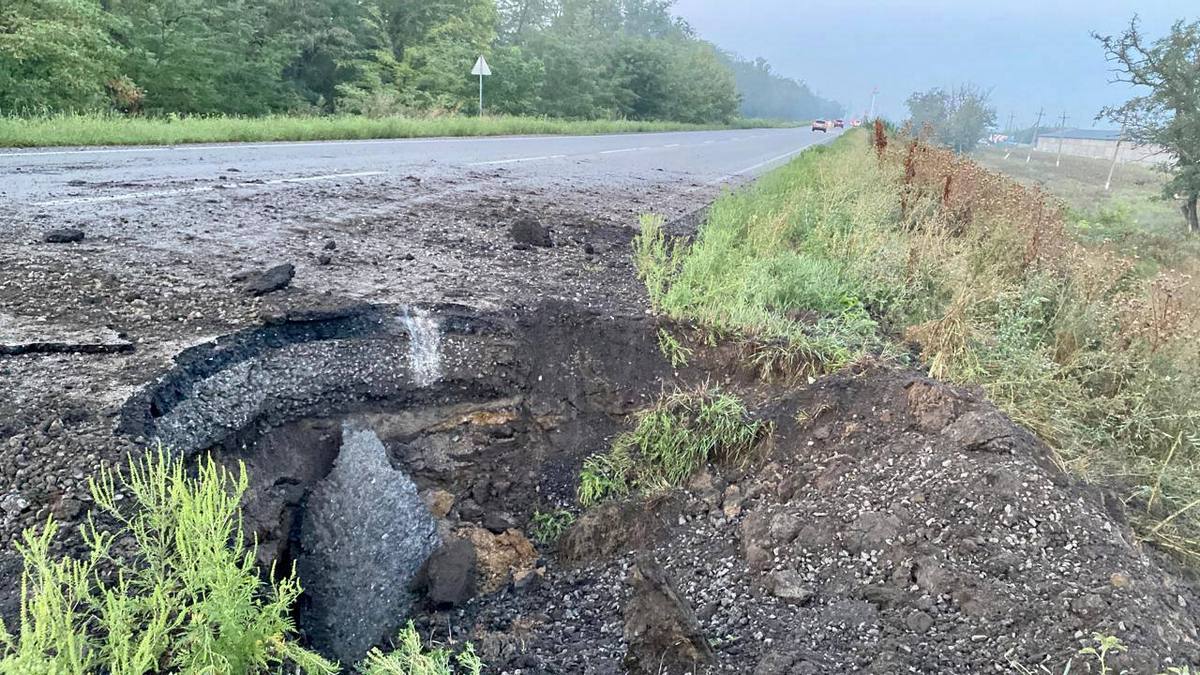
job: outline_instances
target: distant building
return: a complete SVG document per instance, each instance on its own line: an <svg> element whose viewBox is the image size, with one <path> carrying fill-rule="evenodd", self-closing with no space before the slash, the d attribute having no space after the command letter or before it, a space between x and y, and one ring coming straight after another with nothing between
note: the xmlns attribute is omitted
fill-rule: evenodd
<svg viewBox="0 0 1200 675"><path fill-rule="evenodd" d="M1063 129L1058 131L1043 133L1038 137L1036 149L1043 152L1058 153L1060 140L1063 155L1112 160L1122 133L1116 130ZM1158 164L1167 161L1171 158L1163 147L1152 145L1136 145L1128 140L1120 141L1118 161L1123 163Z"/></svg>

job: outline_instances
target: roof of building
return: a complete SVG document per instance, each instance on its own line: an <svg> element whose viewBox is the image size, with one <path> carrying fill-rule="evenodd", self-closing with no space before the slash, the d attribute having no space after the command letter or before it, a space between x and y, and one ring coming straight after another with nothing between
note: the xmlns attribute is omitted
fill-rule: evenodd
<svg viewBox="0 0 1200 675"><path fill-rule="evenodd" d="M1092 140L1105 140L1116 141L1120 139L1122 133L1118 130L1090 129L1062 129L1057 131L1041 133L1039 137L1046 138L1058 138Z"/></svg>

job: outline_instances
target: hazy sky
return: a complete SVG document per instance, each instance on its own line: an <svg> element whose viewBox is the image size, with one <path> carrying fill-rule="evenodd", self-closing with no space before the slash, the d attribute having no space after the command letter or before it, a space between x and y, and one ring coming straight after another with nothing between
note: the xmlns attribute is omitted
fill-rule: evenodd
<svg viewBox="0 0 1200 675"><path fill-rule="evenodd" d="M809 0L678 0L675 9L705 38L746 57L764 56L781 73L807 82L819 93L862 111L868 107L872 86L879 86L878 110L897 120L907 116L904 101L911 92L937 86L948 88L967 80L991 89L1001 128L1007 123L1009 113L1016 113L1016 126L1031 126L1041 105L1054 125L1065 109L1072 127L1110 126L1092 121L1102 105L1124 101L1130 91L1125 85L1109 84L1108 64L1098 43L1090 37L1090 32L1115 33L1137 12L1147 33L1163 35L1175 19L1200 19L1200 1L1191 0L865 0L813 2Z"/></svg>

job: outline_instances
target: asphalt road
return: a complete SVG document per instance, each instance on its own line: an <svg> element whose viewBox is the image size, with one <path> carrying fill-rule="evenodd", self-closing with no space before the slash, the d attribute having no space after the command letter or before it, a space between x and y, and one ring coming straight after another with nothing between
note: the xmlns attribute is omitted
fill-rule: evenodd
<svg viewBox="0 0 1200 675"><path fill-rule="evenodd" d="M0 201L15 212L51 214L66 211L77 214L112 206L126 212L152 205L159 211L167 203L182 202L217 191L253 200L304 184L341 185L459 176L467 180L485 180L499 173L525 183L570 180L573 186L628 184L632 181L677 182L684 189L737 181L777 166L809 146L831 140L836 134L813 133L806 128L794 128L590 136L553 136L270 143L98 148L0 150Z"/></svg>

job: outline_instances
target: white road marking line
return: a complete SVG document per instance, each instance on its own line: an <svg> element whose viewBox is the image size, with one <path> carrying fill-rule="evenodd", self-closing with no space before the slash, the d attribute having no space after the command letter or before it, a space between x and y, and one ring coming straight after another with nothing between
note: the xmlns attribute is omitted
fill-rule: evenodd
<svg viewBox="0 0 1200 675"><path fill-rule="evenodd" d="M763 167L791 157L815 146L810 145L772 158L758 163L733 173L727 174L711 180L703 185L710 186L725 182L743 175Z"/></svg>
<svg viewBox="0 0 1200 675"><path fill-rule="evenodd" d="M760 168L771 164L791 157L808 149L813 146L806 146L761 162L741 170L730 175L731 176L740 176Z"/></svg>
<svg viewBox="0 0 1200 675"><path fill-rule="evenodd" d="M645 147L637 147L633 148L614 149L601 151L598 154L604 155L621 153L634 152L648 150L651 148Z"/></svg>
<svg viewBox="0 0 1200 675"><path fill-rule="evenodd" d="M674 148L679 147L682 145L678 143L673 143L675 144L668 144L661 147L666 148Z"/></svg>
<svg viewBox="0 0 1200 675"><path fill-rule="evenodd" d="M331 174L305 177L278 179L267 181L265 184L298 183L327 180L342 178L361 177L387 174L385 171L365 171L363 172L357 172L337 174ZM238 187L252 185L255 183L238 183Z"/></svg>
<svg viewBox="0 0 1200 675"><path fill-rule="evenodd" d="M32 203L33 206L43 207L103 203L132 200L142 198L152 198L206 192L215 190L216 186L202 186L193 188L137 192L103 196L64 198Z"/></svg>
<svg viewBox="0 0 1200 675"><path fill-rule="evenodd" d="M387 173L382 171L366 171L349 173L276 179L259 182L238 182L215 185L163 190L145 191L115 195L64 198L32 203L32 205L41 207L104 203L200 193L213 191L219 188L243 188L267 185L276 185L379 175Z"/></svg>
<svg viewBox="0 0 1200 675"><path fill-rule="evenodd" d="M152 146L138 146L103 148L77 148L65 150L37 150L0 152L0 157L29 157L86 154L107 154L255 149L332 146L374 144L416 144L493 142L555 140L579 140L599 138L620 138L645 137L649 135L688 134L697 132L682 131L678 132L635 132L619 134L601 134L577 136L560 135L505 136L442 137L426 138L387 138L333 141L286 141L251 143L187 144Z"/></svg>
<svg viewBox="0 0 1200 675"><path fill-rule="evenodd" d="M565 158L566 155L548 155L532 157L516 158L470 163L466 166L475 166L496 165L512 163L516 163L540 161Z"/></svg>

